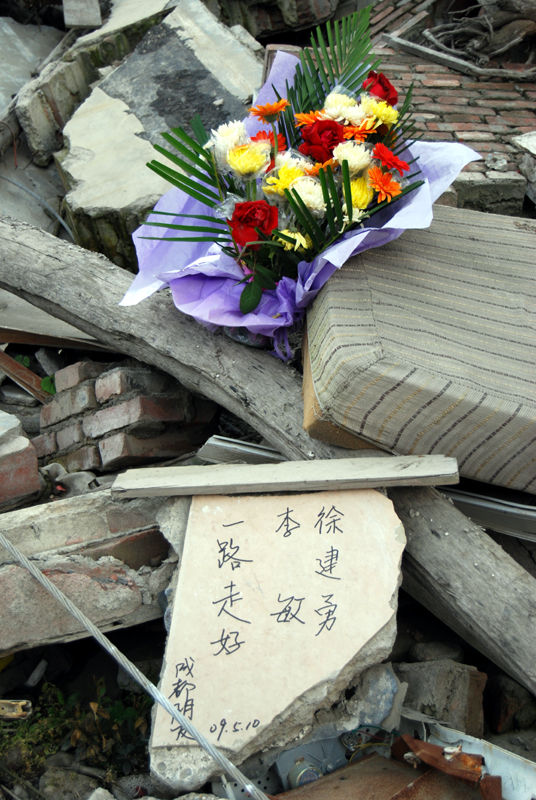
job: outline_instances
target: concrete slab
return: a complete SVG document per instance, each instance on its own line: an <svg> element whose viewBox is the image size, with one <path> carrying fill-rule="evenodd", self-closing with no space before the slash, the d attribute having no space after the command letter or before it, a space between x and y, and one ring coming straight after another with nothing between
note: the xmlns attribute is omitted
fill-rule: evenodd
<svg viewBox="0 0 536 800"><path fill-rule="evenodd" d="M98 29L80 37L76 44L76 49L86 49L106 37L111 37L133 26L140 25L157 17L167 9L172 9L175 3L168 0L113 0L110 15L104 24Z"/></svg>
<svg viewBox="0 0 536 800"><path fill-rule="evenodd" d="M536 130L524 134L519 136L513 136L511 142L521 149L526 151L532 155L536 157Z"/></svg>
<svg viewBox="0 0 536 800"><path fill-rule="evenodd" d="M136 259L131 235L170 185L146 168L146 163L155 156L151 143L162 143L161 132L180 125L187 128L192 117L198 113L208 129L229 120L244 117L247 111L247 103L260 84L262 65L256 54L216 19L199 0L181 0L175 11L148 32L130 57L100 84L76 112L64 128L66 148L56 156L58 167L68 191L66 199L69 221L83 246L104 253L119 266L136 270Z"/></svg>
<svg viewBox="0 0 536 800"><path fill-rule="evenodd" d="M64 33L50 26L22 25L8 17L0 17L0 115L10 102L12 98L30 78L36 67L50 53L63 37Z"/></svg>
<svg viewBox="0 0 536 800"><path fill-rule="evenodd" d="M353 490L302 495L193 497L183 552L161 684L161 689L210 741L218 746L237 764L263 749L284 746L309 734L364 671L387 657L394 637L397 594L405 535L389 500L374 490ZM152 774L177 792L198 788L219 769L179 724L157 709L150 746ZM351 703L346 705L338 720L330 719L332 736L353 727Z"/></svg>

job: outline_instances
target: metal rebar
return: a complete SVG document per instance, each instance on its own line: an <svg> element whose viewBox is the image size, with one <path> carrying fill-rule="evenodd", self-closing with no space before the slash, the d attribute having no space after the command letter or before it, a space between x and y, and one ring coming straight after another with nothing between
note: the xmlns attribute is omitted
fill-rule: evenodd
<svg viewBox="0 0 536 800"><path fill-rule="evenodd" d="M25 555L0 532L0 542L30 573L37 580L84 626L99 643L142 687L145 691L175 719L221 767L224 771L243 788L245 793L258 800L267 800L267 796L256 786L212 744L196 729L192 722L173 706L157 687L152 684L140 670L122 654L92 622L33 564L29 561Z"/></svg>

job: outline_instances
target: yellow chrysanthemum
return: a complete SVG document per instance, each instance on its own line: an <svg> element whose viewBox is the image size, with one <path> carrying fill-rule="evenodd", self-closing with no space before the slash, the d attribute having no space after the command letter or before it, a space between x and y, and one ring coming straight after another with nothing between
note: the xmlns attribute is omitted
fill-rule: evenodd
<svg viewBox="0 0 536 800"><path fill-rule="evenodd" d="M254 144L247 144L236 147L229 151L227 155L227 162L233 171L238 175L242 177L249 177L258 173L267 166L270 160L270 145L263 142L259 142Z"/></svg>
<svg viewBox="0 0 536 800"><path fill-rule="evenodd" d="M391 126L397 122L399 114L394 108L385 101L377 101L370 97L362 97L361 102L361 106L365 112L367 117L376 117L381 124L385 124Z"/></svg>
<svg viewBox="0 0 536 800"><path fill-rule="evenodd" d="M294 244L283 240L280 240L285 250L289 251L290 250L309 249L313 247L313 243L308 233L304 236L300 233L296 231L293 231L286 229L280 232L288 237L294 239Z"/></svg>
<svg viewBox="0 0 536 800"><path fill-rule="evenodd" d="M352 204L353 208L361 209L365 209L373 199L374 195L374 191L366 178L362 177L350 181Z"/></svg>
<svg viewBox="0 0 536 800"><path fill-rule="evenodd" d="M284 196L285 189L288 189L295 179L304 176L304 171L297 167L285 164L279 168L277 177L272 175L266 178L266 181L263 187L264 194L271 195L277 194L281 196Z"/></svg>

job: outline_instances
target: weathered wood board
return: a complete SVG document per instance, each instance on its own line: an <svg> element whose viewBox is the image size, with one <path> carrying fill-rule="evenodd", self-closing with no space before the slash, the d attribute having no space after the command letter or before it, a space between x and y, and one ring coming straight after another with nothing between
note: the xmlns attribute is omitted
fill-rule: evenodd
<svg viewBox="0 0 536 800"><path fill-rule="evenodd" d="M288 459L343 458L356 453L310 439L302 428L301 377L276 359L212 334L175 310L168 292L155 295L136 307L117 307L132 277L100 255L73 246L29 225L0 217L0 286L120 351L167 371L191 390L209 397L247 421ZM397 513L404 523L408 541L403 567L407 590L488 656L536 695L536 581L435 489L402 488L389 490ZM460 568L460 560L472 559L469 563L484 564L491 558L498 564L496 574L505 575L499 582L484 570ZM504 225L513 232L524 221L493 214L493 223ZM491 215L452 209L462 220L469 214L488 221Z"/></svg>
<svg viewBox="0 0 536 800"><path fill-rule="evenodd" d="M161 467L134 469L118 476L113 486L113 495L119 498L150 496L165 496L207 494L243 494L288 491L335 491L347 489L372 488L383 486L434 485L457 483L459 479L456 460L443 456L403 457L387 458L348 458L343 460L317 461L295 461L276 464L222 464L211 466Z"/></svg>

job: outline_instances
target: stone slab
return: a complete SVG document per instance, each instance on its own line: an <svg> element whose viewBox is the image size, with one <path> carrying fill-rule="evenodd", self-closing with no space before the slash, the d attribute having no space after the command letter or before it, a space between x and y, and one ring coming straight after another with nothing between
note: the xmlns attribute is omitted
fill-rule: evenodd
<svg viewBox="0 0 536 800"><path fill-rule="evenodd" d="M25 499L29 500L38 494L41 487L39 479L37 457L35 449L29 440L24 436L10 438L6 443L0 443L0 509L9 507L15 503L19 503Z"/></svg>
<svg viewBox="0 0 536 800"><path fill-rule="evenodd" d="M166 7L173 7L169 0L112 0L111 12L107 20L99 29L80 37L74 46L78 49L87 49L103 38L110 37L124 30L141 24L163 13Z"/></svg>
<svg viewBox="0 0 536 800"><path fill-rule="evenodd" d="M28 557L63 548L71 551L80 547L103 542L113 539L114 535L154 527L157 512L162 504L161 500L143 500L120 502L112 500L109 489L85 495L58 500L53 503L18 510L2 515L2 530L5 536ZM10 562L10 555L0 547L0 565Z"/></svg>
<svg viewBox="0 0 536 800"><path fill-rule="evenodd" d="M8 106L12 97L30 78L39 62L46 58L63 37L63 33L55 28L41 25L23 25L6 16L2 16L0 20L0 48L2 67L0 71L0 113Z"/></svg>
<svg viewBox="0 0 536 800"><path fill-rule="evenodd" d="M22 435L22 427L18 418L10 414L0 411L0 445L5 445L13 439Z"/></svg>
<svg viewBox="0 0 536 800"><path fill-rule="evenodd" d="M525 150L531 154L536 156L536 130L521 135L512 137L512 143L522 149Z"/></svg>
<svg viewBox="0 0 536 800"><path fill-rule="evenodd" d="M99 250L120 266L135 269L136 259L131 234L141 223L157 201L172 186L146 168L146 163L155 157L151 143L165 144L161 138L161 132L180 125L188 129L191 118L198 112L208 130L230 119L242 119L246 114L249 100L260 84L262 65L256 55L212 15L199 0L183 0L175 11L148 32L128 59L101 82L88 99L80 106L63 130L66 148L55 157L68 193L66 199L69 222L76 232L80 244L92 250Z"/></svg>
<svg viewBox="0 0 536 800"><path fill-rule="evenodd" d="M330 709L357 676L386 657L393 640L395 607L400 575L400 561L405 542L403 529L388 499L369 489L304 495L194 497L183 551L161 686L161 690L186 714L203 734L239 764L258 750L284 744L311 730L319 709ZM162 710L157 709L150 748L152 773L174 790L187 791L201 785L219 769Z"/></svg>

